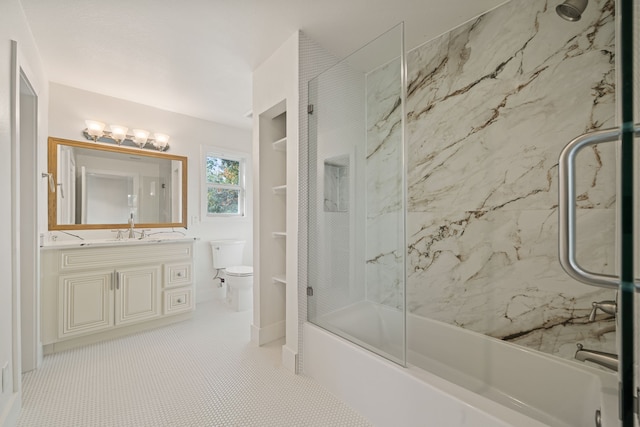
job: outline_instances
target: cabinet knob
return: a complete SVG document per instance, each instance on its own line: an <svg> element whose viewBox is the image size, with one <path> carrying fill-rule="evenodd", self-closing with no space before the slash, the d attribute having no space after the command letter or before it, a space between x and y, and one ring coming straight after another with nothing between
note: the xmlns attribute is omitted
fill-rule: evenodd
<svg viewBox="0 0 640 427"><path fill-rule="evenodd" d="M177 301L178 303L182 303L183 302L181 298L180 297Z"/></svg>
<svg viewBox="0 0 640 427"><path fill-rule="evenodd" d="M182 273L180 272L178 272L177 275L177 277L182 277Z"/></svg>

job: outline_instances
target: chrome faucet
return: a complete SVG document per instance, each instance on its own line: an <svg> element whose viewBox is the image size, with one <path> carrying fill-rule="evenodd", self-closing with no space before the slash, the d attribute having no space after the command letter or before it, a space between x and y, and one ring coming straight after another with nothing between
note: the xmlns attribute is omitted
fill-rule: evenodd
<svg viewBox="0 0 640 427"><path fill-rule="evenodd" d="M592 310L590 313L588 320L590 322L594 322L596 318L597 310L599 309L605 313L610 315L615 316L617 312L617 305L616 301L610 300L606 300L598 302L592 302Z"/></svg>
<svg viewBox="0 0 640 427"><path fill-rule="evenodd" d="M618 370L618 355L594 350L585 349L581 343L578 343L577 346L578 349L575 354L575 359L581 361L589 361L604 367L608 368L617 372Z"/></svg>
<svg viewBox="0 0 640 427"><path fill-rule="evenodd" d="M128 237L129 239L133 239L135 238L134 225L133 213L131 213L128 222L130 227L129 228L129 232Z"/></svg>

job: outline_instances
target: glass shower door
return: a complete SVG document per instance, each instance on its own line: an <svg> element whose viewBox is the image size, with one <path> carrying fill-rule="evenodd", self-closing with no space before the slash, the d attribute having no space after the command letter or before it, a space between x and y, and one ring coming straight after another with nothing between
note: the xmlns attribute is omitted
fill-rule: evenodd
<svg viewBox="0 0 640 427"><path fill-rule="evenodd" d="M639 86L637 71L640 32L633 25L640 7L632 0L620 0L618 4L620 88L619 97L620 126L613 128L586 133L576 138L564 149L559 161L560 175L559 210L560 216L560 260L566 272L575 279L589 285L618 290L617 315L619 320L618 337L618 356L605 354L600 363L618 371L619 385L619 412L620 426L631 427L637 424L638 375L635 369L638 357L636 328L638 320L635 307L638 300L635 265L639 265L637 232L640 228L638 197L638 151L634 146L640 134L638 90ZM617 209L619 214L618 249L620 256L617 275L609 275L591 272L581 267L576 256L576 161L578 153L581 149L601 143L609 143L619 141L619 180ZM594 302L594 313L597 308Z"/></svg>
<svg viewBox="0 0 640 427"><path fill-rule="evenodd" d="M405 222L403 125L404 121L404 61L403 28L402 24L382 35L309 82L309 234L307 308L309 321L359 345L401 364L405 364Z"/></svg>

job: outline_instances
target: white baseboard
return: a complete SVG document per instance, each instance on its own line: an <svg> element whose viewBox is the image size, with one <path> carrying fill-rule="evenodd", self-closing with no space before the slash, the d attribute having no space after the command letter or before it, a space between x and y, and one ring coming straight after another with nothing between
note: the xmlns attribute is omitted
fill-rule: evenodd
<svg viewBox="0 0 640 427"><path fill-rule="evenodd" d="M37 345L37 368L40 368L42 364L44 356L44 347L41 341L39 341Z"/></svg>
<svg viewBox="0 0 640 427"><path fill-rule="evenodd" d="M282 364L285 369L294 374L298 374L298 355L297 351L290 348L286 345L282 345Z"/></svg>
<svg viewBox="0 0 640 427"><path fill-rule="evenodd" d="M259 330L260 328L256 326L252 323L250 327L250 331L251 341L254 345L259 346Z"/></svg>
<svg viewBox="0 0 640 427"><path fill-rule="evenodd" d="M21 406L21 392L13 393L11 397L7 402L6 406L0 415L0 427L13 427L17 425L18 419L20 414Z"/></svg>
<svg viewBox="0 0 640 427"><path fill-rule="evenodd" d="M251 340L255 345L261 346L265 344L276 340L285 337L286 325L285 320L263 327L259 327L252 324L251 327Z"/></svg>

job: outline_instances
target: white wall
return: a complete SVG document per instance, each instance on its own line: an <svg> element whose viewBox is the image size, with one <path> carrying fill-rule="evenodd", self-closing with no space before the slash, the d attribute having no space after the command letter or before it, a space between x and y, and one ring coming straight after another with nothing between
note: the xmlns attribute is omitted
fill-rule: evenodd
<svg viewBox="0 0 640 427"><path fill-rule="evenodd" d="M50 83L50 104L49 135L74 140L85 140L82 134L85 119L94 119L110 124L118 124L134 128L141 128L170 135L170 153L188 157L188 230L183 230L190 236L198 237L195 247L196 301L201 302L218 296L217 283L212 280L214 273L208 240L236 238L246 240L244 259L245 265L252 265L252 171L248 167L247 186L247 216L243 218L223 218L201 219L201 183L204 165L201 156L201 148L211 146L218 147L236 152L246 152L251 165L251 130L236 128L123 100L54 83ZM79 235L95 237L96 232L84 232ZM101 231L101 235L112 236L111 231Z"/></svg>
<svg viewBox="0 0 640 427"><path fill-rule="evenodd" d="M14 253L10 237L12 233L12 211L14 207L10 203L13 180L11 162L12 157L11 146L12 119L11 112L11 40L16 40L18 48L18 65L24 69L38 96L38 145L46 147L48 95L47 81L37 48L31 34L20 4L18 0L2 0L0 18L0 196L4 202L0 207L0 246L0 269L3 273L4 280L0 281L0 368L8 363L8 386L4 393L0 394L0 426L15 424L20 406L20 394L19 390L20 366L14 366L12 360L15 355L19 361L20 348L14 344L12 329L19 330L12 304L15 299L11 281ZM40 165L46 164L40 155L38 161ZM39 192L44 193L44 188L41 184ZM39 218L44 222L44 215Z"/></svg>
<svg viewBox="0 0 640 427"><path fill-rule="evenodd" d="M286 183L287 187L286 216L286 292L283 311L282 290L261 277L260 254L260 227L256 226L254 237L256 244L254 255L257 267L254 271L254 280L260 278L254 287L254 303L253 338L260 344L282 336L282 326L285 326L286 343L283 347L283 366L292 371L296 371L298 348L298 292L297 285L298 187L298 90L298 57L299 33L295 32L278 50L254 71L253 80L253 104L254 134L253 138L254 168L257 177L266 177L278 171L260 170L260 116L285 99L287 116L286 127L287 144L286 161ZM260 195L256 189L256 225L259 219ZM262 232L262 238L269 241L270 237ZM263 197L274 197L266 192Z"/></svg>

